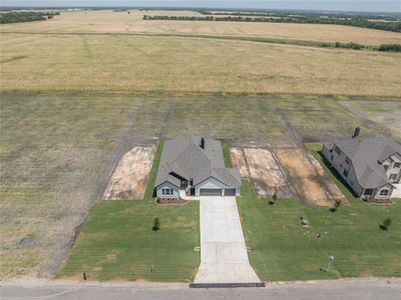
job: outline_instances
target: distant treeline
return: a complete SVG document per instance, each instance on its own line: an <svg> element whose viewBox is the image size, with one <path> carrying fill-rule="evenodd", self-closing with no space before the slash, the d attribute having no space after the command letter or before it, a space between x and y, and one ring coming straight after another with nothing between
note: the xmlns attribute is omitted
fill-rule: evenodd
<svg viewBox="0 0 401 300"><path fill-rule="evenodd" d="M398 52L401 52L401 45L397 44L382 44L382 46L381 44L377 50L380 51Z"/></svg>
<svg viewBox="0 0 401 300"><path fill-rule="evenodd" d="M330 24L343 25L367 28L383 30L397 32L401 32L401 22L397 21L372 21L364 17L351 17L349 16L345 18L339 17L325 17L309 15L270 17L258 16L254 17L244 16L234 16L216 17L212 15L202 16L163 16L155 15L157 16L144 15L143 20L166 20L199 21L221 21L254 22L277 23L289 23L312 24Z"/></svg>
<svg viewBox="0 0 401 300"><path fill-rule="evenodd" d="M340 13L335 13L313 12L293 12L289 13L285 12L213 12L207 11L203 12L199 11L199 13L206 15L215 15L248 16L262 16L273 17L271 16L278 17L300 17L304 16L311 17L327 18L348 19L356 19L377 20L400 21L397 17L389 15L368 14L368 13L363 14L359 13L351 13L353 14L347 13L348 14Z"/></svg>
<svg viewBox="0 0 401 300"><path fill-rule="evenodd" d="M51 19L56 15L58 15L61 13L57 12L35 12L20 11L16 12L1 12L0 15L0 24L15 23L25 22L40 21Z"/></svg>

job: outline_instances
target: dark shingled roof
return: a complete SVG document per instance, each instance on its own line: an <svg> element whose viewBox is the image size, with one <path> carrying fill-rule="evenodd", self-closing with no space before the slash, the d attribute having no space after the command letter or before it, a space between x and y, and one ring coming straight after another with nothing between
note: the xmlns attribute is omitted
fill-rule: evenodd
<svg viewBox="0 0 401 300"><path fill-rule="evenodd" d="M233 168L225 168L224 164L224 160L221 148L221 143L217 140L205 138L205 146L203 150L200 146L201 137L192 137L170 140L164 142L163 152L161 158L156 180L156 187L166 181L170 182L180 188L180 177L187 179L193 178L194 184L195 185L212 176L213 177L229 187L241 187L241 179L238 171Z"/></svg>
<svg viewBox="0 0 401 300"><path fill-rule="evenodd" d="M388 138L364 138L356 137L358 138L336 140L324 144L327 149L332 150L335 144L350 158L359 184L364 188L377 188L382 186L389 182L386 176L385 170L382 163L391 156L397 153L401 156L401 145L397 142Z"/></svg>

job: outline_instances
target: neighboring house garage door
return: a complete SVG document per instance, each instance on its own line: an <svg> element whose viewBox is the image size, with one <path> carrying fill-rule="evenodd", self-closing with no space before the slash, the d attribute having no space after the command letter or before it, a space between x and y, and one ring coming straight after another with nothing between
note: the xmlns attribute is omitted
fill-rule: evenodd
<svg viewBox="0 0 401 300"><path fill-rule="evenodd" d="M225 189L224 194L226 196L235 196L236 194L236 189Z"/></svg>
<svg viewBox="0 0 401 300"><path fill-rule="evenodd" d="M200 192L200 196L221 196L222 194L222 189L202 189L201 187Z"/></svg>

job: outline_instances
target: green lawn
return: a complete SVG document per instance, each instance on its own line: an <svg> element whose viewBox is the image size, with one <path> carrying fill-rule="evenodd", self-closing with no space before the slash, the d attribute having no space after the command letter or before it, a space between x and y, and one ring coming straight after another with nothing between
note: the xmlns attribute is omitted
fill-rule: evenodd
<svg viewBox="0 0 401 300"><path fill-rule="evenodd" d="M401 276L401 219L401 205L399 201L393 206L375 206L362 203L354 203L350 206L342 207L335 213L330 212L327 207L310 206L306 207L301 206L297 200L289 199L278 199L274 205L268 205L268 199L257 198L249 181L244 183L242 190L242 196L237 199L247 245L253 249L249 254L250 262L263 281L322 279L361 276ZM393 223L388 231L383 231L378 226L387 216L391 216ZM329 255L333 255L335 259L334 264L329 274L318 269L325 268ZM308 219L310 226L309 233L300 226L300 216ZM321 240L316 237L318 231L322 234Z"/></svg>
<svg viewBox="0 0 401 300"><path fill-rule="evenodd" d="M221 143L223 155L225 167L228 168L233 168L233 165L230 156L230 151L229 153L230 146L229 142L225 141L222 141Z"/></svg>
<svg viewBox="0 0 401 300"><path fill-rule="evenodd" d="M194 247L199 246L199 203L195 202L182 206L159 207L155 206L152 200L152 193L161 152L162 145L159 145L149 179L148 186L144 200L120 201L100 201L94 207L66 263L59 274L58 278L79 277L85 271L91 280L127 280L131 281L140 280L163 281L191 281L195 276L200 260L199 253L194 251ZM152 230L154 217L159 217L162 229L156 232ZM153 272L150 272L150 265L154 265Z"/></svg>
<svg viewBox="0 0 401 300"><path fill-rule="evenodd" d="M364 276L401 276L401 203L399 199L393 206L381 206L369 205L355 198L336 176L322 164L326 172L335 182L351 202L351 206L343 206L335 213L330 212L327 207L311 206L301 206L296 199L278 199L274 205L269 205L269 200L257 197L250 182L244 180L241 192L242 196L237 198L238 205L247 246L253 250L249 253L250 263L263 281L323 279ZM386 217L392 217L393 223L388 231L381 230L379 226ZM321 270L326 268L329 254L336 258L332 267L328 273ZM321 158L317 152L319 146L311 143L308 148L314 151L314 155L322 162ZM300 217L306 218L309 223L309 230L302 228L300 221ZM317 233L321 233L321 238L317 239Z"/></svg>

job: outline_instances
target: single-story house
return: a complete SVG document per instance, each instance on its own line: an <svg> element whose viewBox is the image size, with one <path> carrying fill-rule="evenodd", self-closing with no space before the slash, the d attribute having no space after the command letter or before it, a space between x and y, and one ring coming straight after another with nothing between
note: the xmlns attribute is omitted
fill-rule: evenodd
<svg viewBox="0 0 401 300"><path fill-rule="evenodd" d="M349 185L356 196L364 198L373 198L377 199L390 198L397 187L400 188L401 168L401 147L400 143L388 138L359 137L359 128L353 138L349 139L339 139L324 143L322 151L323 155Z"/></svg>
<svg viewBox="0 0 401 300"><path fill-rule="evenodd" d="M234 168L226 168L224 164L224 160L220 141L214 139L197 137L191 137L187 138L182 138L165 141L161 157L155 185L157 198L178 198L184 193L188 196L240 196L241 180L238 170Z"/></svg>

